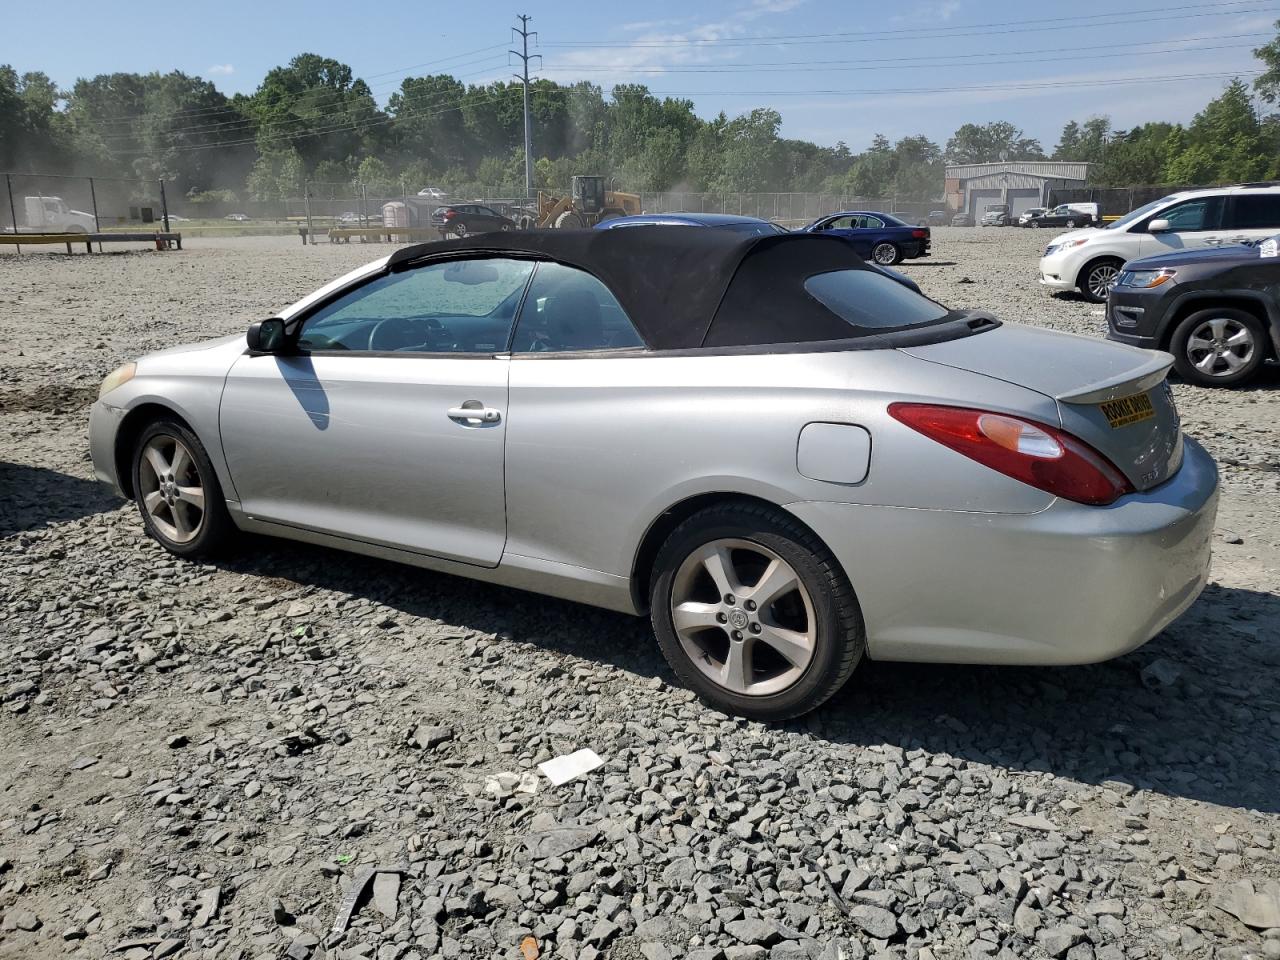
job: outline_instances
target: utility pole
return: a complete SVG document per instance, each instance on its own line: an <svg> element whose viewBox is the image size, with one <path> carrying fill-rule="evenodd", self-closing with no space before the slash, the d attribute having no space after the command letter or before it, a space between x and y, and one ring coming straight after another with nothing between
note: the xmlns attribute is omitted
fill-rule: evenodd
<svg viewBox="0 0 1280 960"><path fill-rule="evenodd" d="M530 15L517 15L521 23L519 27L512 27L513 37L517 35L522 39L521 51L509 50L510 54L522 60L522 73L514 76L523 82L524 151L525 155L525 187L526 199L531 198L533 193L530 102L529 97L529 62L532 58L541 61L541 56L528 54L528 44L530 36L536 38L537 33L528 31L528 24L531 19Z"/></svg>

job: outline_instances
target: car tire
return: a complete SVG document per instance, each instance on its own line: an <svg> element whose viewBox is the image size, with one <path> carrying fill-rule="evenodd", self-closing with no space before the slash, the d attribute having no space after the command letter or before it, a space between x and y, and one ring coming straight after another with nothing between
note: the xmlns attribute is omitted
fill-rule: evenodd
<svg viewBox="0 0 1280 960"><path fill-rule="evenodd" d="M466 224L460 223L453 226L449 229L449 235L455 238L460 239L465 238L469 232Z"/></svg>
<svg viewBox="0 0 1280 960"><path fill-rule="evenodd" d="M1177 325L1170 340L1170 351L1174 356L1174 366L1179 375L1188 382L1204 386L1230 386L1242 384L1254 376L1264 361L1266 353L1266 331L1257 317L1247 311L1231 308L1213 307L1190 314Z"/></svg>
<svg viewBox="0 0 1280 960"><path fill-rule="evenodd" d="M512 231L515 227L513 223L505 222L500 225L501 232L508 232Z"/></svg>
<svg viewBox="0 0 1280 960"><path fill-rule="evenodd" d="M881 241L873 246L871 253L872 259L875 263L881 266L891 266L901 262L903 258L902 253L897 245L888 241Z"/></svg>
<svg viewBox="0 0 1280 960"><path fill-rule="evenodd" d="M1085 265L1078 277L1078 289L1085 299L1093 303L1105 303L1110 289L1118 275L1123 262L1113 258L1101 258Z"/></svg>
<svg viewBox="0 0 1280 960"><path fill-rule="evenodd" d="M1041 224L1033 220L1029 222L1028 226L1033 229L1040 229Z"/></svg>
<svg viewBox="0 0 1280 960"><path fill-rule="evenodd" d="M160 419L146 426L138 436L132 453L131 468L134 499L140 512L146 532L170 552L183 558L206 558L217 554L231 538L235 530L216 474L204 446L190 429L176 419ZM200 509L196 510L197 492Z"/></svg>
<svg viewBox="0 0 1280 960"><path fill-rule="evenodd" d="M785 720L816 709L844 685L865 652L865 633L862 616L852 588L831 552L810 530L780 510L762 505L727 503L694 513L671 532L655 557L650 597L652 622L660 648L677 677L708 705L732 714L763 721ZM759 607L751 597L772 586L778 588ZM720 594L723 589L738 590L740 595ZM717 579L710 570L729 571Z"/></svg>
<svg viewBox="0 0 1280 960"><path fill-rule="evenodd" d="M556 218L554 226L558 229L578 229L585 226L583 219L576 212L570 211L564 211Z"/></svg>

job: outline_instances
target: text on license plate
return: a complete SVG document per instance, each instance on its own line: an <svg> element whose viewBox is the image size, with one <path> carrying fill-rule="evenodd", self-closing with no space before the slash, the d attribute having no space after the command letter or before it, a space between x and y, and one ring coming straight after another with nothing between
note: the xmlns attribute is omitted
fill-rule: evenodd
<svg viewBox="0 0 1280 960"><path fill-rule="evenodd" d="M1099 404L1100 408L1106 417L1111 428L1116 429L1153 418L1156 414L1148 393L1140 393Z"/></svg>

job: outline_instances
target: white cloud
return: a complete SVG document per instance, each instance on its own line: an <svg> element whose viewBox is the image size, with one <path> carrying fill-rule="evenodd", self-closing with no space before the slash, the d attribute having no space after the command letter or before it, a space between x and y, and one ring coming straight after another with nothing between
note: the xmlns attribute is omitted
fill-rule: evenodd
<svg viewBox="0 0 1280 960"><path fill-rule="evenodd" d="M231 63L224 64L216 64L208 68L207 73L212 76L228 76L234 73L235 69Z"/></svg>
<svg viewBox="0 0 1280 960"><path fill-rule="evenodd" d="M607 40L600 46L558 53L538 74L549 79L571 82L582 78L581 68L591 68L590 75L603 76L605 88L615 83L636 80L648 83L655 75L661 75L665 66L722 63L741 59L741 49L719 47L707 41L733 40L750 35L744 25L763 18L792 11L808 0L752 0L750 6L735 13L734 17L698 23L691 18L629 23L622 27L635 34L627 45L609 47ZM679 24L690 24L682 30L668 29Z"/></svg>

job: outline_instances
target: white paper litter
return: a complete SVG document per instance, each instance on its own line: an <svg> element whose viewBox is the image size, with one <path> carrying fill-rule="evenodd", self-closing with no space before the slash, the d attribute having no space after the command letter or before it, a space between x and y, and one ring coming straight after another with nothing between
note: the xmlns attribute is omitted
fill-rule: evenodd
<svg viewBox="0 0 1280 960"><path fill-rule="evenodd" d="M573 753L557 757L539 764L539 769L554 785L558 786L601 766L604 762L592 749L584 748Z"/></svg>

